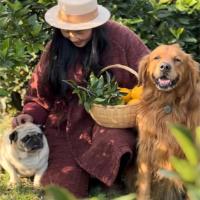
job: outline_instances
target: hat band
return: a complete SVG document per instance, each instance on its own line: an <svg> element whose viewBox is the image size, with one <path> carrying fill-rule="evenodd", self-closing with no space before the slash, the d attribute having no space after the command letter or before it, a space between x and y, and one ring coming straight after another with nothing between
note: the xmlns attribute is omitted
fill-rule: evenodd
<svg viewBox="0 0 200 200"><path fill-rule="evenodd" d="M90 21L94 19L98 16L98 12L97 7L95 10L86 14L80 15L71 15L67 14L62 10L60 10L58 15L61 20L65 22L72 23L84 23Z"/></svg>

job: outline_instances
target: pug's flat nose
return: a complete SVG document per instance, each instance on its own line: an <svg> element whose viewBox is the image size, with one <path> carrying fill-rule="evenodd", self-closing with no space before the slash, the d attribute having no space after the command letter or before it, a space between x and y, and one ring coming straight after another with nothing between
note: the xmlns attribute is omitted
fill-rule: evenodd
<svg viewBox="0 0 200 200"><path fill-rule="evenodd" d="M167 72L171 70L171 65L167 63L162 63L160 66L160 70L164 72Z"/></svg>

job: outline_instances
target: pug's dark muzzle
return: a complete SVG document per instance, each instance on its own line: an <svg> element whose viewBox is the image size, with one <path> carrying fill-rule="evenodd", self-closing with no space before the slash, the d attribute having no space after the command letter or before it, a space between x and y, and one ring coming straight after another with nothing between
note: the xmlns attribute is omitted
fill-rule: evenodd
<svg viewBox="0 0 200 200"><path fill-rule="evenodd" d="M42 134L37 134L39 135L34 135L30 136L28 135L21 139L21 146L24 150L29 152L32 151L38 150L43 148L43 138Z"/></svg>

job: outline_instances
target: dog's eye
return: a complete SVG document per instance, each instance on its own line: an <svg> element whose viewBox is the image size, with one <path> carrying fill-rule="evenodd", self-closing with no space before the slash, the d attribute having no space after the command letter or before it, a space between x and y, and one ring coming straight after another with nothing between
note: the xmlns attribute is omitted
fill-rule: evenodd
<svg viewBox="0 0 200 200"><path fill-rule="evenodd" d="M160 56L156 56L155 55L154 60L156 60L160 59Z"/></svg>
<svg viewBox="0 0 200 200"><path fill-rule="evenodd" d="M21 140L24 142L28 141L30 138L30 137L31 136L27 135Z"/></svg>
<svg viewBox="0 0 200 200"><path fill-rule="evenodd" d="M175 57L174 60L174 62L181 62L181 59L177 57Z"/></svg>
<svg viewBox="0 0 200 200"><path fill-rule="evenodd" d="M39 133L37 134L41 139L43 135L44 134Z"/></svg>

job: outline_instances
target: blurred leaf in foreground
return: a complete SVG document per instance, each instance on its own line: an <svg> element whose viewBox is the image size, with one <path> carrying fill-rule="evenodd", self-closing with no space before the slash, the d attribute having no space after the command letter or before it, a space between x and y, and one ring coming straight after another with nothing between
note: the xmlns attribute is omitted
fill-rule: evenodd
<svg viewBox="0 0 200 200"><path fill-rule="evenodd" d="M67 190L63 188L61 188L57 186L50 186L48 187L47 187L46 191L45 200L79 200L73 196L75 195L73 195Z"/></svg>

